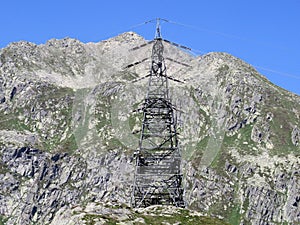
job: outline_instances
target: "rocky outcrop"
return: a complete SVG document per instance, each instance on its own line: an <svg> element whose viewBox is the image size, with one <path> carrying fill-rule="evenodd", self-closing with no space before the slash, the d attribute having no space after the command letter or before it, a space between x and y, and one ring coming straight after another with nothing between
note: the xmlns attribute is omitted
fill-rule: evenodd
<svg viewBox="0 0 300 225"><path fill-rule="evenodd" d="M292 132L291 135L292 139L292 143L296 146L298 146L300 141L300 129L299 129L296 127L295 127Z"/></svg>
<svg viewBox="0 0 300 225"><path fill-rule="evenodd" d="M70 207L82 204L84 202L105 202L122 204L129 204L131 180L133 168L129 158L116 150L108 154L100 156L95 156L89 159L71 156L66 153L49 154L36 149L32 149L27 147L15 148L1 149L3 166L6 172L1 174L1 178L0 206L2 215L11 215L12 217L8 219L7 224L29 224L37 221L45 223L49 223L54 217L57 211L64 206Z"/></svg>
<svg viewBox="0 0 300 225"><path fill-rule="evenodd" d="M186 187L187 193L186 199L190 207L205 212L209 211L225 217L235 217L239 214L243 216L238 220L231 220L230 223L253 224L258 224L260 225L282 223L286 222L293 223L299 222L300 208L298 207L299 203L299 186L299 171L291 168L292 173L287 175L284 169L278 165L276 169L268 172L264 171L266 168L251 163L247 163L239 167L227 161L226 162L223 169L226 175L221 175L210 169L196 170L191 166L186 173L186 179L188 186ZM291 166L295 168L300 168L300 160Z"/></svg>

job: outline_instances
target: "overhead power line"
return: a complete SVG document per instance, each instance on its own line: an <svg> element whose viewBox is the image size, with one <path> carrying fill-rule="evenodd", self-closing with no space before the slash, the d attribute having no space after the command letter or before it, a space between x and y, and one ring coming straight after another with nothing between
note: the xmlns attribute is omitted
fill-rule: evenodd
<svg viewBox="0 0 300 225"><path fill-rule="evenodd" d="M277 46L271 46L267 43L257 41L253 39L249 39L235 35L218 31L213 30L205 28L201 28L197 26L192 25L174 21L160 18L160 21L184 27L193 30L201 32L206 32L221 36L228 38L241 40L243 41L266 45L277 49L283 49ZM280 71L275 70L271 68L268 68L264 66L260 66L252 65L254 67L259 70L261 70L273 73L278 75L287 77L299 80L300 76ZM126 29L121 32L115 33L115 35L124 32L135 29L142 26L147 25L147 24L156 22L157 19L153 19L131 26L127 29ZM194 55L202 54L207 54L208 52L192 48L191 47L190 52Z"/></svg>

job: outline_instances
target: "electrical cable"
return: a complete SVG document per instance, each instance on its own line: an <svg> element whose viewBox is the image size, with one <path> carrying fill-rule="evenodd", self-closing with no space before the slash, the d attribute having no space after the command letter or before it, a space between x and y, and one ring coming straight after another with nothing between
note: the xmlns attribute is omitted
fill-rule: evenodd
<svg viewBox="0 0 300 225"><path fill-rule="evenodd" d="M300 81L300 76L299 76L292 74L287 73L278 71L271 69L259 66L253 65L252 66L258 69L274 73L282 76L289 77L295 79L299 79Z"/></svg>

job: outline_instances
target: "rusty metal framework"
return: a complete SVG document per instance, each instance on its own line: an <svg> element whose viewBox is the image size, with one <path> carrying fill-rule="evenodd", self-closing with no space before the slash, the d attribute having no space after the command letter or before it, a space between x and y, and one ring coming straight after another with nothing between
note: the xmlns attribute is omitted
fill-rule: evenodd
<svg viewBox="0 0 300 225"><path fill-rule="evenodd" d="M167 76L165 62L163 54L164 52L163 40L161 36L160 25L160 19L157 19L156 32L155 38L153 42L150 71L147 92L142 109L143 117L139 146L135 153L135 171L131 202L132 207L146 207L152 205L173 205L179 207L184 207L181 167L181 155L177 136L178 136L176 125L177 125L175 108L172 104L169 94L169 81L170 77Z"/></svg>

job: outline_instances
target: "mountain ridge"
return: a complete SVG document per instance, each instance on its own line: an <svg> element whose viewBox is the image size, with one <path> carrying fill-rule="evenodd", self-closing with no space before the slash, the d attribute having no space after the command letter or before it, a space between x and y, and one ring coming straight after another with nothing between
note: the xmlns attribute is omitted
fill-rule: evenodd
<svg viewBox="0 0 300 225"><path fill-rule="evenodd" d="M132 155L138 144L138 130L142 121L138 114L132 113L144 99L146 84L146 79L133 83L131 82L148 74L150 60L127 69L127 65L151 57L151 44L134 51L129 49L148 43L140 35L130 32L102 42L84 44L74 39L53 39L42 45L21 42L0 50L0 144L1 168L0 216L9 224L29 224L35 222L46 225L59 220L60 216L70 217L70 223L75 220L70 213L75 206L84 207L95 204L116 205L125 212L129 204L133 167ZM300 161L300 97L274 85L247 63L227 53L210 53L196 58L167 43L165 47L165 57L190 65L180 65L166 59L168 75L183 80L184 84L171 82L170 89L173 103L183 112L178 111L180 139L182 150L185 196L188 207L209 216L217 217L232 224L291 224L300 222L300 181L299 177ZM109 216L101 219L107 222L114 218ZM86 218L83 214L78 220L82 221Z"/></svg>

